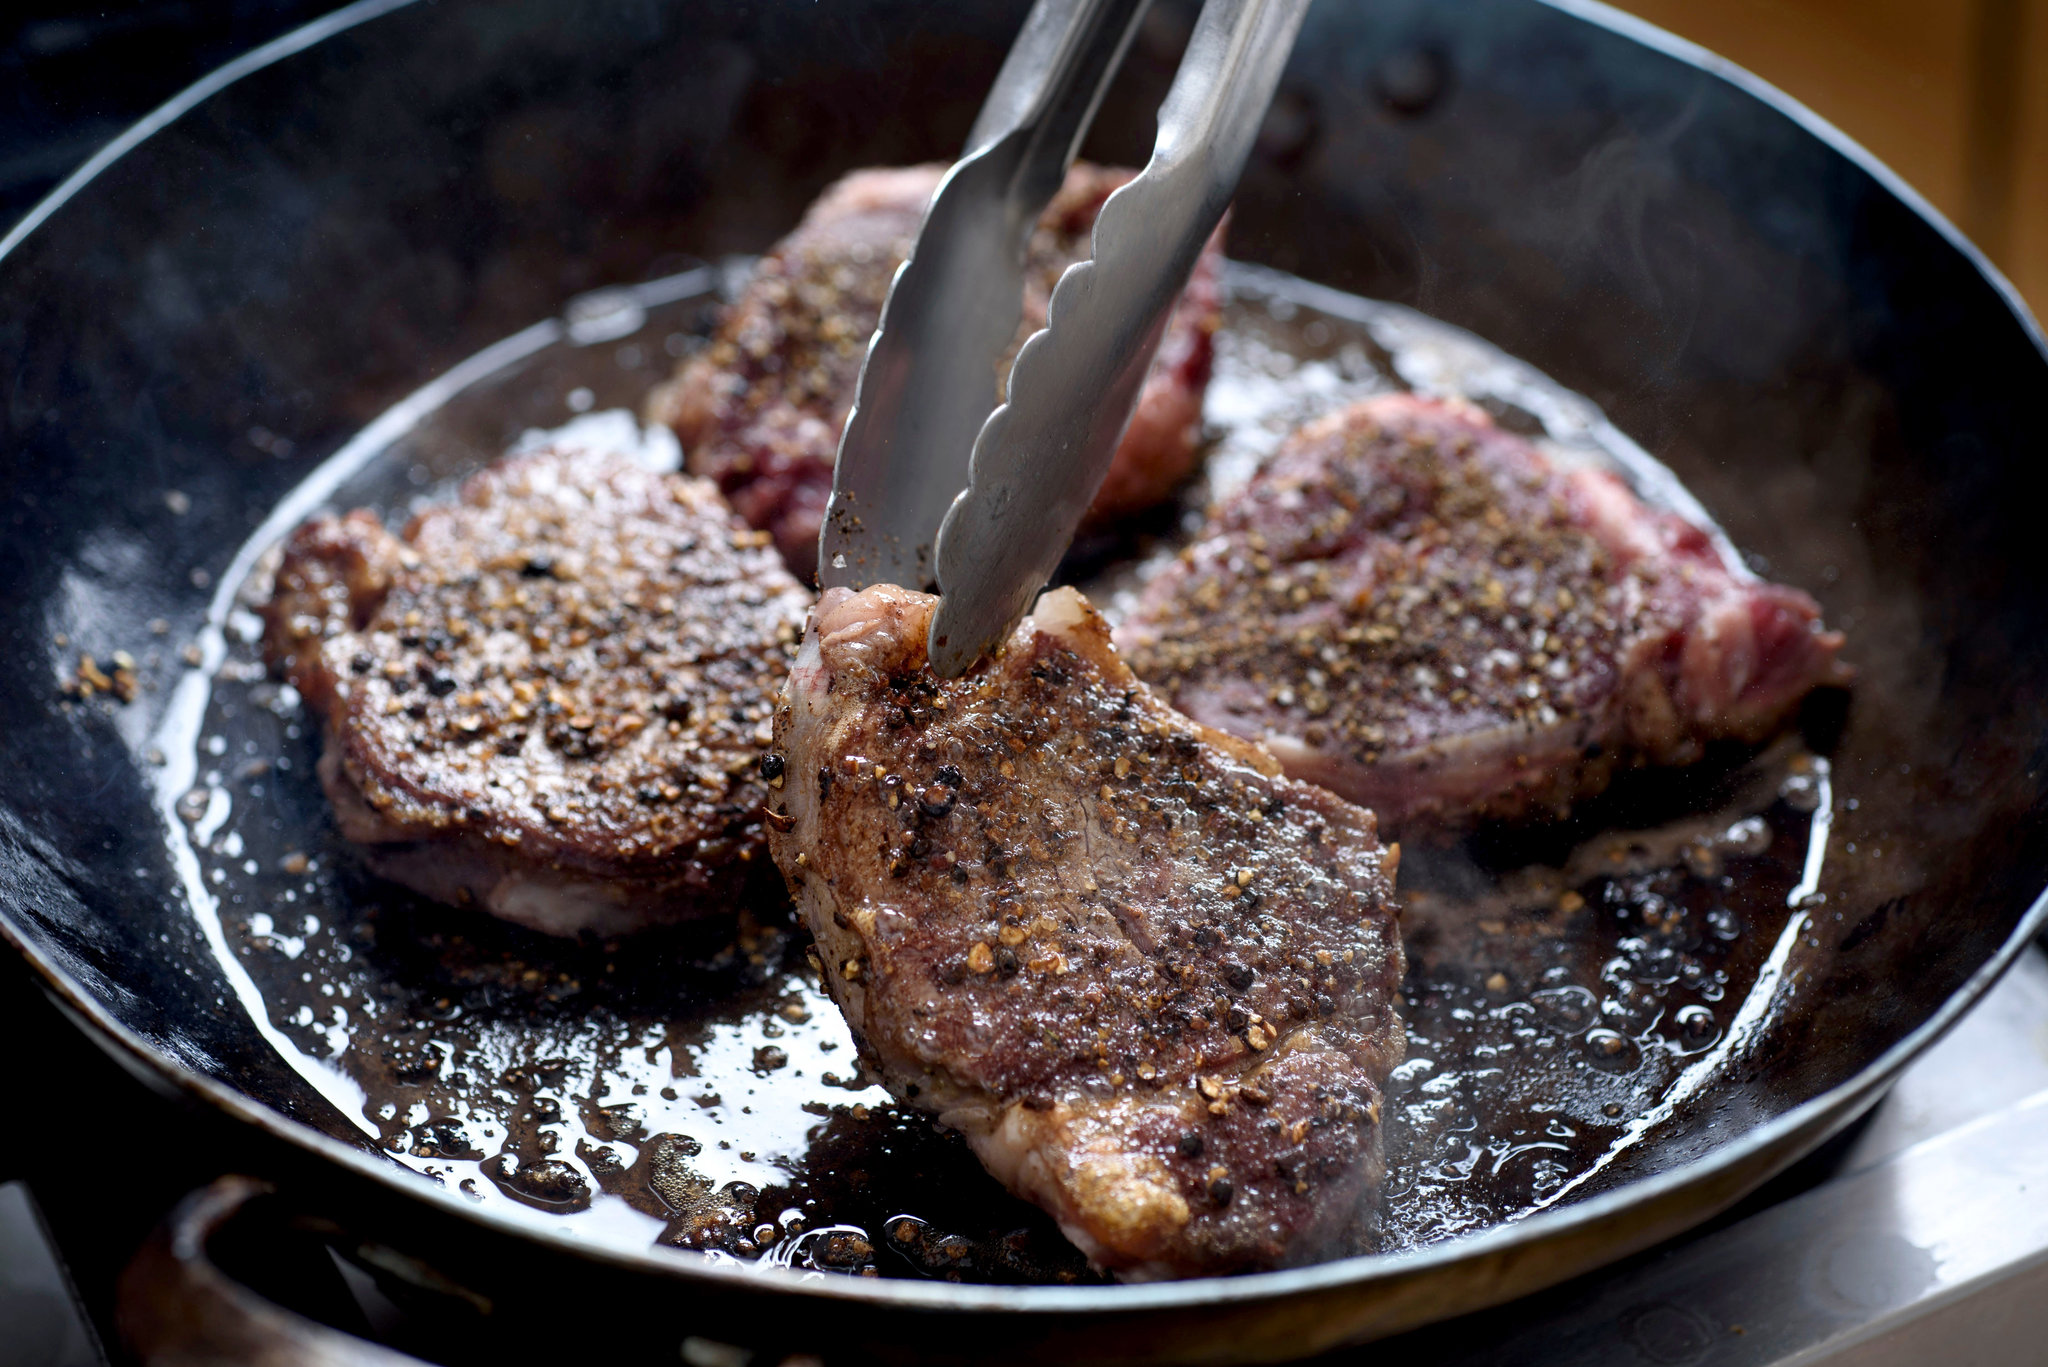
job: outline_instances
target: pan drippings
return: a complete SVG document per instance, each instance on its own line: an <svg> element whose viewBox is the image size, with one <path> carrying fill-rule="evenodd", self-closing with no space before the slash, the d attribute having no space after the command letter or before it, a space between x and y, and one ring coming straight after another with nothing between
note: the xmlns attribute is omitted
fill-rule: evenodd
<svg viewBox="0 0 2048 1367"><path fill-rule="evenodd" d="M335 834L313 768L320 740L291 689L264 676L253 614L234 614L208 691L187 694L199 718L190 790L177 799L190 896L245 999L285 1054L369 1145L465 1197L626 1246L660 1243L819 1272L1035 1283L1094 1279L1045 1215L1001 1191L959 1141L896 1107L867 1078L787 906L763 893L730 924L649 933L620 943L569 944L425 901L366 876ZM1768 982L1804 919L1832 807L1826 763L1789 738L1762 754L1716 753L1689 771L1629 774L1564 827L1484 832L1450 848L1409 848L1402 865L1408 1054L1392 1082L1386 1208L1373 1247L1408 1249L1509 1220L1614 1182L1658 1142L1661 1118L1702 1100L1768 1008ZM1671 476L1604 423L1590 405L1454 328L1250 268L1236 268L1207 411L1218 430L1204 481L1125 540L1080 546L1067 567L1113 613L1154 556L1171 554L1207 498L1237 482L1300 419L1362 396L1402 388L1470 396L1556 453L1617 464L1649 501L1708 522ZM492 457L524 427L639 399L657 353L685 354L706 331L702 299L652 308L642 329L601 349L548 344L454 395L386 449L354 456L326 501L398 514Z"/></svg>

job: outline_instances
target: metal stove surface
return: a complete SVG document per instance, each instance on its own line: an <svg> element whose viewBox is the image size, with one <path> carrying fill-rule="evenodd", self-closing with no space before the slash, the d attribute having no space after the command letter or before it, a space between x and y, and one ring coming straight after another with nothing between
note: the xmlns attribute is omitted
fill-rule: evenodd
<svg viewBox="0 0 2048 1367"><path fill-rule="evenodd" d="M2048 1362L2048 954L2029 952L1985 1002L1907 1073L1866 1123L1709 1227L1616 1267L1533 1298L1320 1360L1325 1365L1412 1361L1458 1367L1643 1364L1653 1367L1889 1367L1935 1362L1951 1367ZM218 1176L219 1144L182 1147L164 1131L178 1120L69 1030L15 972L0 984L0 1014L10 1039L38 1041L28 1086L1 1107L0 1224L0 1367L124 1361L111 1326L114 1276L149 1227L181 1193ZM392 1341L417 1338L366 1278L349 1278L330 1267L308 1267L302 1312ZM758 1367L744 1346L688 1341L684 1361ZM50 1142L65 1122L83 1118L91 1128L71 1142Z"/></svg>

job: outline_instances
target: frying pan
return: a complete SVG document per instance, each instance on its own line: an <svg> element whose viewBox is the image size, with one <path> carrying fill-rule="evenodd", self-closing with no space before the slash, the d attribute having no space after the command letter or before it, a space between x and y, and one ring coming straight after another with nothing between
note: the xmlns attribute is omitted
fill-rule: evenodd
<svg viewBox="0 0 2048 1367"><path fill-rule="evenodd" d="M268 1046L225 982L175 878L146 746L187 667L166 647L126 706L68 704L58 689L81 651L192 639L221 611L228 558L290 488L426 379L557 312L572 294L766 246L845 168L945 157L958 145L1023 7L892 0L763 0L749 4L368 0L254 54L191 90L106 150L0 243L0 354L6 404L0 492L0 927L82 1029L141 1075L275 1138L285 1178L425 1257L508 1342L578 1342L671 1360L683 1335L907 1359L1243 1360L1304 1354L1523 1295L1646 1246L1720 1210L1869 1109L1900 1069L1982 994L2048 914L2048 626L2036 484L2048 373L2041 334L1989 265L1908 189L1812 114L1702 52L1596 6L1512 0L1382 0L1314 9L1236 204L1232 254L1463 325L1583 393L1679 474L1768 573L1816 593L1863 671L1833 747L1837 840L1867 856L1831 862L1742 1056L1601 1192L1524 1220L1416 1252L1198 1284L1056 1288L803 1278L574 1243L482 1209L383 1159ZM1140 156L1185 16L1164 10L1097 125L1095 156ZM234 1199L215 1192L191 1212L201 1232ZM191 1237L164 1256L189 1268Z"/></svg>

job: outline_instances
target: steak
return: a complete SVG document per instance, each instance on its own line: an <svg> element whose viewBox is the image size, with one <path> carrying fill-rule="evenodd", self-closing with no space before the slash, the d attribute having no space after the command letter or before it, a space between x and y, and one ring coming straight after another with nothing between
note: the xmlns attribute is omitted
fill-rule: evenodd
<svg viewBox="0 0 2048 1367"><path fill-rule="evenodd" d="M1384 1170L1380 1129L1383 1087L1405 1044L1395 1005L1404 966L1391 890L1397 851L1379 845L1372 814L1285 775L1263 749L1195 724L1164 706L1117 658L1104 620L1071 588L1047 593L999 652L959 679L938 680L925 665L931 597L880 586L828 592L807 632L777 725L770 846L816 938L829 986L885 1086L957 1131L1008 1188L1045 1208L1094 1263L1136 1279L1201 1275L1306 1262L1344 1250L1369 1223Z"/></svg>
<svg viewBox="0 0 2048 1367"><path fill-rule="evenodd" d="M344 836L361 844L373 870L440 900L473 905L544 933L607 935L729 908L762 859L760 756L810 597L782 568L764 534L745 528L707 481L651 472L623 457L583 450L553 450L505 459L468 480L457 503L426 510L396 537L369 511L313 518L289 538L266 611L266 652L326 723L320 774Z"/></svg>
<svg viewBox="0 0 2048 1367"><path fill-rule="evenodd" d="M819 529L831 489L838 439L854 398L861 364L896 269L908 254L945 166L854 171L825 191L793 232L767 253L707 347L682 365L676 378L651 396L649 418L675 428L693 472L714 479L750 525L770 531L791 570L808 582L815 572ZM1090 510L1089 525L1099 527L1159 501L1190 473L1199 457L1202 400L1212 366L1212 336L1219 322L1220 229L1201 258L1167 329L1130 425ZM1023 340L1043 326L1051 290L1066 267L1090 255L1091 230L1102 203L1135 173L1077 163L1042 216L1028 247L1023 318L1015 345L997 368L999 385Z"/></svg>
<svg viewBox="0 0 2048 1367"><path fill-rule="evenodd" d="M1195 541L1143 590L1138 608L1117 636L1135 671L1191 718L1268 746L1290 773L1372 808L1390 832L1455 827L1478 818L1557 814L1603 787L1619 763L1690 763L1713 739L1759 740L1778 727L1814 685L1845 679L1840 634L1822 630L1817 604L1799 590L1752 580L1727 566L1703 529L1645 505L1610 472L1557 463L1468 404L1393 396L1370 399L1309 424L1287 439L1242 491L1213 508Z"/></svg>

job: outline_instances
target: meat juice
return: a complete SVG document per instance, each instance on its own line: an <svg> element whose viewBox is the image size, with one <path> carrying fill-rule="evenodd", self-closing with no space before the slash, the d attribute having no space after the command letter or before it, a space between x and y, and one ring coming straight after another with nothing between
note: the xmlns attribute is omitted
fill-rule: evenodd
<svg viewBox="0 0 2048 1367"><path fill-rule="evenodd" d="M653 464L674 464L674 443L622 412L709 332L725 267L608 294L488 350L401 405L323 465L252 539L160 735L162 795L189 901L238 995L267 1038L333 1109L316 1120L473 1202L619 1246L659 1244L812 1272L1038 1283L1095 1279L1043 1212L1004 1193L964 1148L868 1081L792 912L778 901L739 908L736 921L655 931L614 943L567 943L424 900L367 876L334 831L316 776L319 726L263 667L254 603L267 592L266 552L316 506L371 506L398 521L507 449L552 437L627 445ZM1357 1251L1400 1252L1492 1226L1598 1190L1634 1172L1766 1027L1790 946L1802 934L1834 804L1827 763L1792 735L1761 751L1720 750L1683 772L1630 772L1563 824L1483 830L1453 845L1409 841L1402 864L1408 1052L1389 1085L1385 1208ZM1598 461L1620 471L1648 503L1714 526L1674 476L1607 423L1592 404L1470 335L1415 313L1233 262L1206 413L1212 436L1204 472L1177 501L1076 549L1065 569L1114 618L1195 525L1207 500L1231 490L1298 423L1362 397L1401 390L1471 399L1560 459Z"/></svg>

